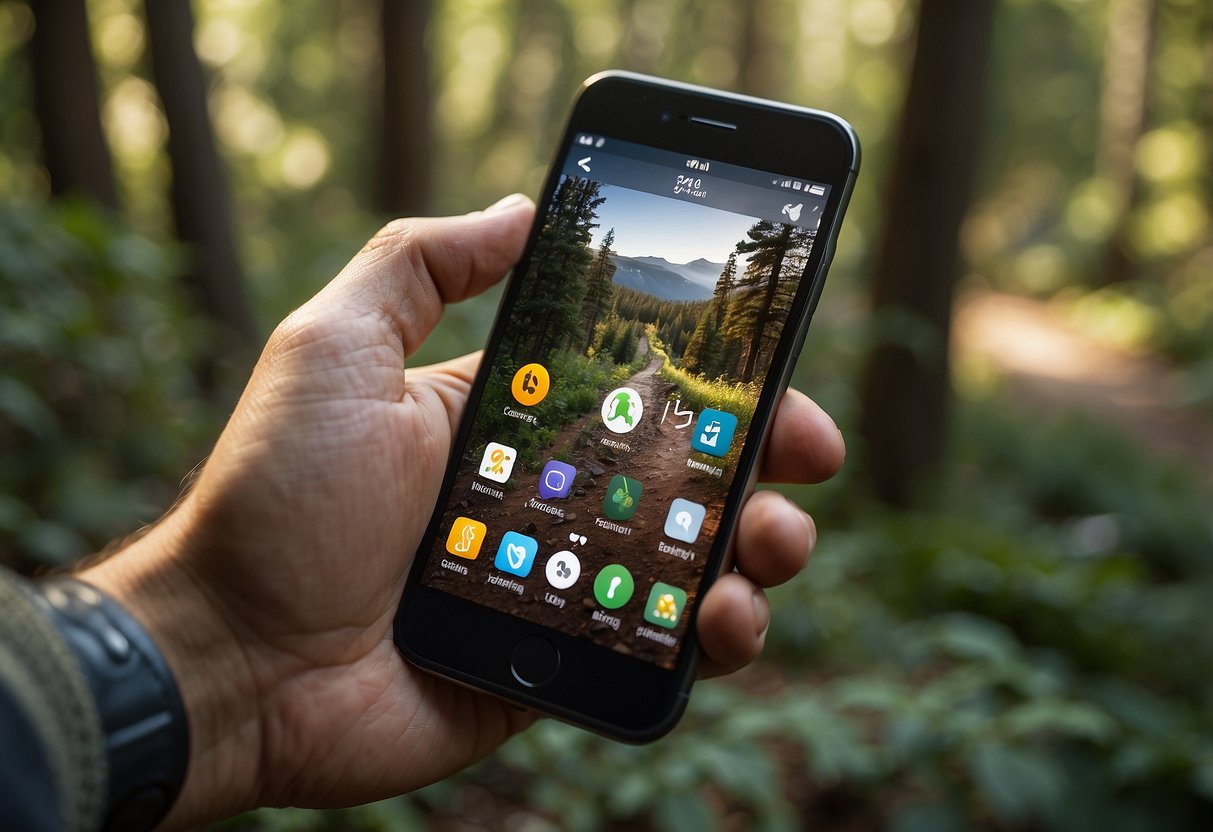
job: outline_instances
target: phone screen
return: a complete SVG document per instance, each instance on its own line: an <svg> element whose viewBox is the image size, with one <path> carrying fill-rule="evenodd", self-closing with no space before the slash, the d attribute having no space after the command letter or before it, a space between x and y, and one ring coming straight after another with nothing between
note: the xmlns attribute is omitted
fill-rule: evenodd
<svg viewBox="0 0 1213 832"><path fill-rule="evenodd" d="M420 579L427 586L666 668L674 667L719 529L762 388L802 282L831 186L592 134L574 133L554 189L541 207L538 233L503 304L487 377L444 504Z"/></svg>

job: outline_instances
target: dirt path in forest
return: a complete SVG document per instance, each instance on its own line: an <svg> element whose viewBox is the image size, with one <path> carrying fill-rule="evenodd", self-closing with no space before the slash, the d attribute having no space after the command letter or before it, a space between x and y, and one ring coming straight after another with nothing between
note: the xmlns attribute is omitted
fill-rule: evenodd
<svg viewBox="0 0 1213 832"><path fill-rule="evenodd" d="M1196 408L1181 406L1181 375L1165 361L1102 344L1069 324L1057 311L1041 301L976 291L959 298L954 326L953 348L959 358L985 360L1004 377L1025 409L1031 409L1050 419L1074 410L1118 429L1153 451L1188 462L1205 482L1213 485L1213 419Z"/></svg>
<svg viewBox="0 0 1213 832"><path fill-rule="evenodd" d="M502 499L473 488L474 473L460 473L452 490L460 513L484 522L489 529L472 580L442 567L439 558L432 558L427 580L440 588L574 634L587 634L620 650L659 661L675 652L646 640L629 637L643 623L643 609L652 583L659 580L686 589L689 604L701 574L706 545L718 528L728 470L722 478L688 469L688 457L723 468L722 461L690 451L692 419L665 413L666 402L677 397L676 387L657 375L664 361L642 336L637 355L652 355L646 366L617 386L634 388L646 407L634 430L618 435L606 430L597 407L561 430L533 471L515 468ZM485 581L503 532L513 530L535 538L539 546L533 569L519 594ZM612 613L621 619L619 630L590 616L598 607L592 593L593 578L604 565L622 561L634 576L635 595L625 607ZM697 545L679 543L664 537L664 525L671 502L678 496L708 507ZM611 478L618 473L639 481L643 488L635 515L627 521L612 522L603 514L603 501ZM578 469L572 492L566 499L540 500L538 492L539 471L550 458L564 460ZM581 577L571 589L556 593L544 579L544 565L551 555L568 548L581 560ZM671 544L694 558L666 553ZM685 620L671 633L679 638L685 629ZM557 607L548 596L556 594L565 604ZM587 542L570 541L570 535L585 536Z"/></svg>

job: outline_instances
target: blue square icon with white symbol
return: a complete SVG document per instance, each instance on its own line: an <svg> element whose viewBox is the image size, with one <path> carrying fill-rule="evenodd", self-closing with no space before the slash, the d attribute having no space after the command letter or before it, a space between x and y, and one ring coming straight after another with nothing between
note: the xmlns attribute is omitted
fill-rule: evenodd
<svg viewBox="0 0 1213 832"><path fill-rule="evenodd" d="M495 567L500 570L521 577L528 576L532 568L537 552L537 542L534 538L511 531L506 532L499 546L495 560Z"/></svg>
<svg viewBox="0 0 1213 832"><path fill-rule="evenodd" d="M700 414L694 428L691 443L693 449L717 457L724 457L730 448L737 425L737 418L732 413L706 408Z"/></svg>

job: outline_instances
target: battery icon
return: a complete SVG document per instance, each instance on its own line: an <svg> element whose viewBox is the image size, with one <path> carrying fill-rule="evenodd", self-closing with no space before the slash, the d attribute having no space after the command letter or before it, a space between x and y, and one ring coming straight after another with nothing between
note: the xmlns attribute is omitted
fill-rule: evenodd
<svg viewBox="0 0 1213 832"><path fill-rule="evenodd" d="M807 190L810 194L819 196L823 196L825 192L824 187L819 185L810 185Z"/></svg>

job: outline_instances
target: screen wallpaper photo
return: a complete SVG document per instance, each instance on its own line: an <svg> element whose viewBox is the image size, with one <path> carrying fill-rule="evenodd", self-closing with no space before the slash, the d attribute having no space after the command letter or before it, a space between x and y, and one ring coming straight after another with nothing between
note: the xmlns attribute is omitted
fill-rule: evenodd
<svg viewBox="0 0 1213 832"><path fill-rule="evenodd" d="M511 308L422 580L432 587L651 662L672 668L716 531L760 393L811 252L815 231L568 175L558 183Z"/></svg>

